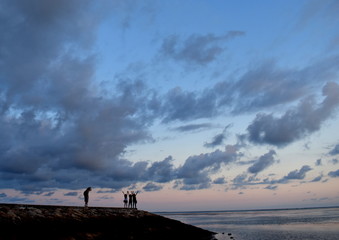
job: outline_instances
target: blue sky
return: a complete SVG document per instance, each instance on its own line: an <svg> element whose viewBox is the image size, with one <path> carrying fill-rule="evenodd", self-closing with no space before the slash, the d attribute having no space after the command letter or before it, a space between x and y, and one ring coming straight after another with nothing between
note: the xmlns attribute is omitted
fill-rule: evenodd
<svg viewBox="0 0 339 240"><path fill-rule="evenodd" d="M0 2L0 122L0 202L82 205L82 191L90 185L93 189L91 196L92 205L105 206L120 206L122 202L121 190L139 190L140 207L147 210L204 210L339 205L339 192L336 187L339 180L339 137L338 133L339 85L339 2L334 0L284 1L118 1L40 1L5 1Z"/></svg>

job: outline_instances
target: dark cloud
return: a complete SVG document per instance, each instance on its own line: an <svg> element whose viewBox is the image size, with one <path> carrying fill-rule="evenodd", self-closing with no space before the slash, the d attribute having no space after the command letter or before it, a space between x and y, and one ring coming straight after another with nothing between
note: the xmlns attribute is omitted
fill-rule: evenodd
<svg viewBox="0 0 339 240"><path fill-rule="evenodd" d="M225 51L225 43L231 39L235 37L244 35L244 32L236 31L231 31L221 36L216 36L212 34L203 35L193 34L189 36L183 41L178 35L172 35L164 39L161 48L161 53L166 57L172 58L177 61L181 61L190 64L203 66L213 61L220 55Z"/></svg>
<svg viewBox="0 0 339 240"><path fill-rule="evenodd" d="M245 185L249 185L250 183L250 181L248 179L248 175L245 173L243 173L238 175L232 180L233 184L233 189L238 189L236 188L243 187Z"/></svg>
<svg viewBox="0 0 339 240"><path fill-rule="evenodd" d="M213 184L223 184L227 183L227 182L224 177L220 177L216 179L213 181Z"/></svg>
<svg viewBox="0 0 339 240"><path fill-rule="evenodd" d="M255 175L248 175L247 173L243 173L238 175L232 180L233 184L232 189L244 189L248 186L257 185L269 185L264 189L269 189L273 190L276 189L276 185L279 184L285 184L289 183L290 180L302 180L306 177L306 173L312 170L313 169L309 166L307 165L303 165L299 170L297 169L290 172L286 175L283 177L279 179L273 179L273 180L268 178L262 179L259 178ZM314 180L318 180L317 178Z"/></svg>
<svg viewBox="0 0 339 240"><path fill-rule="evenodd" d="M275 185L270 185L266 187L264 188L266 189L271 190L275 190L279 187Z"/></svg>
<svg viewBox="0 0 339 240"><path fill-rule="evenodd" d="M334 145L334 148L328 153L333 156L334 155L335 155L339 154L339 144L338 143L335 147Z"/></svg>
<svg viewBox="0 0 339 240"><path fill-rule="evenodd" d="M314 178L311 182L318 182L322 180L323 176L324 175L319 175L319 176Z"/></svg>
<svg viewBox="0 0 339 240"><path fill-rule="evenodd" d="M148 192L154 191L158 191L162 189L163 187L159 185L158 185L150 182L146 184L143 188L143 190L144 190Z"/></svg>
<svg viewBox="0 0 339 240"><path fill-rule="evenodd" d="M333 177L339 177L339 168L338 170L329 172L328 175L328 176Z"/></svg>
<svg viewBox="0 0 339 240"><path fill-rule="evenodd" d="M339 163L339 160L337 159L333 159L329 161L333 164L334 164L334 165Z"/></svg>
<svg viewBox="0 0 339 240"><path fill-rule="evenodd" d="M171 156L170 156L159 162L155 162L148 168L147 172L148 178L152 178L154 181L162 183L169 182L176 178L176 171L172 163L173 159Z"/></svg>
<svg viewBox="0 0 339 240"><path fill-rule="evenodd" d="M321 159L317 159L315 163L316 166L321 166L322 164L322 160Z"/></svg>
<svg viewBox="0 0 339 240"><path fill-rule="evenodd" d="M0 193L0 198L4 198L8 196L4 193Z"/></svg>
<svg viewBox="0 0 339 240"><path fill-rule="evenodd" d="M147 163L132 163L122 157L127 145L152 140L147 128L154 119L152 115L156 105L154 95L141 81L128 81L121 79L110 92L103 95L94 80L97 59L91 52L98 26L107 13L107 7L113 7L107 0L99 4L89 1L43 1L35 0L30 2L24 1L5 1L1 3L0 27L4 33L0 39L0 87L0 157L1 187L9 187L28 191L34 191L46 188L66 188L73 189L82 188L87 185L117 187L127 186L141 177L141 171L145 170Z"/></svg>
<svg viewBox="0 0 339 240"><path fill-rule="evenodd" d="M216 96L214 92L209 90L204 91L201 93L185 91L178 87L170 90L165 96L164 101L162 106L162 110L163 122L167 123L176 120L185 121L189 120L205 118L215 116L219 111L216 104Z"/></svg>
<svg viewBox="0 0 339 240"><path fill-rule="evenodd" d="M276 65L274 61L269 61L257 66L256 67L245 72L232 87L232 91L236 94L237 100L236 107L232 110L236 113L246 112L251 111L251 112L265 108L291 102L303 96L309 92L309 85L305 84L303 75L306 75L306 70L297 72L293 69L281 69ZM295 86L292 88L289 86Z"/></svg>
<svg viewBox="0 0 339 240"><path fill-rule="evenodd" d="M183 121L214 117L224 113L236 114L252 113L256 111L271 109L276 106L281 108L298 100L303 99L299 107L293 110L286 112L285 118L292 124L296 125L292 119L306 117L302 114L307 114L307 110L311 111L315 114L321 113L323 117L320 121L321 122L327 119L338 105L336 97L337 89L337 84L329 81L336 81L336 77L338 73L337 64L339 60L339 56L333 56L311 64L302 69L283 69L273 62L258 64L247 71L237 79L232 81L220 81L210 88L206 88L199 92L184 90L178 87L169 90L163 98L160 111L163 122L167 123L177 120ZM327 98L315 109L307 109L309 104L316 104L314 98L305 98L321 87L326 81L330 82L323 89L323 95ZM312 123L300 130L296 130L296 134L303 136L301 133L312 131L311 127ZM296 137L291 136L285 141L294 141ZM276 119L272 116L264 113L265 118ZM332 87L334 92L329 91ZM311 117L308 122L312 122ZM264 116L258 115L258 118Z"/></svg>
<svg viewBox="0 0 339 240"><path fill-rule="evenodd" d="M295 141L320 129L322 123L330 117L331 117L335 110L339 105L339 87L337 83L331 82L325 85L323 89L323 94L325 98L322 103L318 104L316 103L314 98L307 98L302 101L297 108L288 111L280 117L274 117L273 114L266 114L262 113L257 115L253 122L248 126L249 140L254 143L259 144L268 144L282 147Z"/></svg>
<svg viewBox="0 0 339 240"><path fill-rule="evenodd" d="M255 174L256 174L262 171L273 164L273 163L277 161L274 159L274 155L276 155L276 153L274 150L270 150L269 152L263 155L256 161L255 162L252 166L248 168L248 172Z"/></svg>
<svg viewBox="0 0 339 240"><path fill-rule="evenodd" d="M203 187L209 187L211 182L209 175L212 173L216 173L221 167L221 166L229 164L236 161L239 156L238 149L236 146L227 145L224 151L216 150L216 151L209 153L192 156L188 158L182 166L177 169L177 176L179 179L183 179L183 183L190 186L197 185L200 189Z"/></svg>
<svg viewBox="0 0 339 240"><path fill-rule="evenodd" d="M183 132L198 131L211 128L212 126L211 124L207 123L203 123L199 124L191 124L185 125L178 127L174 128L175 131Z"/></svg>
<svg viewBox="0 0 339 240"><path fill-rule="evenodd" d="M300 170L295 170L290 172L282 179L283 181L288 180L301 180L305 178L307 172L313 169L309 166L307 165L303 165L305 166L302 166Z"/></svg>
<svg viewBox="0 0 339 240"><path fill-rule="evenodd" d="M69 193L65 193L64 196L77 196L78 194L78 192L67 192Z"/></svg>
<svg viewBox="0 0 339 240"><path fill-rule="evenodd" d="M194 183L187 181L185 181L181 187L178 189L188 191L203 189L207 189L211 187L210 179L202 179L201 183Z"/></svg>
<svg viewBox="0 0 339 240"><path fill-rule="evenodd" d="M222 145L224 141L227 137L227 131L232 125L230 124L224 128L223 132L213 137L212 141L204 144L204 146L208 148L212 148Z"/></svg>
<svg viewBox="0 0 339 240"><path fill-rule="evenodd" d="M297 23L297 27L299 28L303 28L307 26L310 22L318 17L320 17L322 21L326 24L328 24L333 23L335 27L338 22L338 15L337 13L339 9L339 5L338 1L334 0L323 1L321 0L314 0L310 1L307 1L301 10L301 14L300 12L301 17Z"/></svg>
<svg viewBox="0 0 339 240"><path fill-rule="evenodd" d="M176 181L175 187L184 190L189 190L209 188L212 182L210 175L219 171L222 166L235 162L240 155L238 147L239 146L227 145L224 151L219 150L209 153L191 156L187 158L182 166L176 167L172 164L173 158L170 156L161 161L152 163L143 173L139 180L145 180L143 181L151 180L158 183L165 183L167 182ZM220 184L224 181L221 177L215 184Z"/></svg>
<svg viewBox="0 0 339 240"><path fill-rule="evenodd" d="M53 192L48 192L43 195L44 196L48 196L49 197L53 195L55 193Z"/></svg>
<svg viewBox="0 0 339 240"><path fill-rule="evenodd" d="M253 112L263 109L271 108L274 106L284 106L281 104L286 104L291 103L308 95L313 92L314 87L319 88L325 83L331 81L336 81L338 71L336 63L339 61L339 56L334 56L320 60L300 69L290 68L282 68L274 61L269 61L258 64L244 73L234 84L228 83L218 84L219 92L228 92L228 96L224 96L225 101L221 95L220 103L228 105L231 101L234 106L232 110L234 113Z"/></svg>
<svg viewBox="0 0 339 240"><path fill-rule="evenodd" d="M219 134L213 137L212 141L208 143L205 143L204 146L208 148L213 148L222 144L225 138L225 136L222 132L221 134Z"/></svg>
<svg viewBox="0 0 339 240"><path fill-rule="evenodd" d="M114 193L118 192L118 190L112 189L110 190L99 190L96 192L100 194L103 193Z"/></svg>

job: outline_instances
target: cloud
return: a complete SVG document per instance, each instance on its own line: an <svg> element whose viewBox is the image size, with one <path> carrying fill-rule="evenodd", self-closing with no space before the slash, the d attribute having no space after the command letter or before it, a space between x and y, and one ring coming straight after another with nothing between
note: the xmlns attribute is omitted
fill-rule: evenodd
<svg viewBox="0 0 339 240"><path fill-rule="evenodd" d="M317 159L315 163L316 166L321 166L322 164L321 160L322 161L321 159Z"/></svg>
<svg viewBox="0 0 339 240"><path fill-rule="evenodd" d="M335 145L333 149L328 153L333 156L339 154L339 144Z"/></svg>
<svg viewBox="0 0 339 240"><path fill-rule="evenodd" d="M172 163L173 160L172 156L170 156L159 162L154 162L147 170L147 175L150 177L146 177L151 179L154 181L162 183L169 182L175 179L176 177L176 171Z"/></svg>
<svg viewBox="0 0 339 240"><path fill-rule="evenodd" d="M278 184L286 184L290 182L290 180L301 180L305 179L306 175L306 173L312 170L313 169L309 166L307 165L303 165L299 170L297 169L290 172L286 175L283 177L279 179L271 179L267 178L263 179L260 178L255 175L249 175L248 173L244 172L240 174L237 175L232 181L232 189L246 189L248 186L267 185L264 189L274 190L278 188ZM310 181L313 182L319 181L322 179L322 175ZM275 174L270 174L273 175Z"/></svg>
<svg viewBox="0 0 339 240"><path fill-rule="evenodd" d="M293 118L291 119L284 119L295 125L292 121L304 120L306 119L296 119L304 117L307 110L313 111L314 115L318 114L322 114L323 118L319 120L319 124L331 116L334 110L338 105L338 100L336 97L338 90L337 84L330 81L337 81L336 77L338 73L337 64L339 60L339 56L333 56L314 63L301 69L284 69L280 67L273 61L256 64L253 68L249 69L236 79L231 81L223 81L217 82L214 86L206 88L200 91L188 91L178 87L170 89L163 97L159 113L164 123L168 123L176 120L183 121L214 117L227 113L234 115L247 113L251 113L262 110L272 109L276 110L275 106L285 107L294 102L303 99L299 107L286 112L285 118ZM308 96L314 93L314 89L319 89L325 82L328 82L323 89L323 93L325 99L317 108L312 109L306 105L312 104L316 105L316 99ZM285 141L292 141L301 137L307 132L314 131L310 123L291 137ZM273 116L266 114L259 114L256 121L277 120ZM278 145L283 140L276 139ZM280 138L288 138L288 136L283 136ZM329 90L333 88L333 93Z"/></svg>
<svg viewBox="0 0 339 240"><path fill-rule="evenodd" d="M201 130L208 129L212 127L212 125L208 123L202 123L200 124L191 124L185 125L178 127L174 128L175 131L184 132L198 131Z"/></svg>
<svg viewBox="0 0 339 240"><path fill-rule="evenodd" d="M67 192L69 193L65 193L64 196L77 196L78 194L78 192Z"/></svg>
<svg viewBox="0 0 339 240"><path fill-rule="evenodd" d="M213 184L223 184L227 183L227 182L224 177L220 177L216 179L213 181Z"/></svg>
<svg viewBox="0 0 339 240"><path fill-rule="evenodd" d="M337 13L339 6L338 2L335 0L331 0L324 2L320 0L315 0L311 1L307 1L304 6L301 10L301 16L297 25L300 29L300 27L305 27L312 21L318 17L327 24L331 22L337 22L338 18Z"/></svg>
<svg viewBox="0 0 339 240"><path fill-rule="evenodd" d="M48 197L53 195L55 193L53 192L48 192L43 195L44 196L48 196Z"/></svg>
<svg viewBox="0 0 339 240"><path fill-rule="evenodd" d="M112 88L110 93L102 94L99 84L94 81L97 59L92 52L98 27L112 5L108 1L97 4L90 1L81 2L81 9L78 1L43 1L35 0L29 3L25 1L2 1L1 6L3 15L0 27L5 32L0 41L0 56L2 60L0 66L0 141L0 157L1 187L8 187L33 191L49 188L64 188L75 189L87 186L100 186L119 187L126 186L140 178L141 173L148 165L142 162L134 164L122 157L126 147L132 144L152 140L148 128L154 119L155 104L155 92L150 90L140 81L116 79L118 83Z"/></svg>
<svg viewBox="0 0 339 240"><path fill-rule="evenodd" d="M273 114L267 114L261 113L256 115L256 117L248 127L247 130L249 134L248 137L251 142L258 144L268 144L278 146L280 147L285 146L299 139L320 129L322 123L330 117L331 117L335 110L339 104L339 87L337 83L331 82L325 85L323 89L323 94L325 98L322 103L316 104L315 99L310 97L301 101L298 107L290 110L280 117L274 117Z"/></svg>
<svg viewBox="0 0 339 240"><path fill-rule="evenodd" d="M238 175L232 180L233 184L233 188L236 189L240 187L242 187L246 185L249 185L248 175L245 173L243 173Z"/></svg>
<svg viewBox="0 0 339 240"><path fill-rule="evenodd" d="M311 182L318 182L322 180L323 176L324 175L320 175L320 176L314 178Z"/></svg>
<svg viewBox="0 0 339 240"><path fill-rule="evenodd" d="M151 183L147 183L143 188L143 190L147 191L148 192L154 191L158 191L162 189L163 187L159 185L157 185L153 183L149 182Z"/></svg>
<svg viewBox="0 0 339 240"><path fill-rule="evenodd" d="M275 185L276 186L270 185L266 187L264 188L266 189L271 190L275 190L279 187Z"/></svg>
<svg viewBox="0 0 339 240"><path fill-rule="evenodd" d="M337 159L333 159L329 161L333 164L334 164L334 165L339 163L339 160Z"/></svg>
<svg viewBox="0 0 339 240"><path fill-rule="evenodd" d="M276 155L276 153L274 150L270 150L270 151L259 158L253 165L248 168L248 172L255 174L256 174L262 171L273 164L273 163L277 161L274 159L274 155Z"/></svg>
<svg viewBox="0 0 339 240"><path fill-rule="evenodd" d="M4 193L0 193L0 198L4 198L8 196Z"/></svg>
<svg viewBox="0 0 339 240"><path fill-rule="evenodd" d="M224 151L216 150L216 151L209 153L192 156L186 159L185 163L177 169L177 175L178 179L183 179L183 183L191 188L194 185L198 186L199 189L206 188L210 186L211 179L209 177L210 174L215 173L221 168L221 166L229 164L236 161L239 155L237 146L227 145Z"/></svg>
<svg viewBox="0 0 339 240"><path fill-rule="evenodd" d="M212 141L208 143L205 143L204 146L208 148L214 148L214 147L222 145L224 140L225 140L227 136L227 131L229 127L230 129L231 125L230 123L229 125L224 128L223 132L213 137Z"/></svg>
<svg viewBox="0 0 339 240"><path fill-rule="evenodd" d="M226 42L235 37L244 35L244 32L236 31L230 31L225 34L220 36L216 36L213 34L209 34L203 35L193 34L189 36L183 41L178 35L172 35L164 39L160 50L163 56L173 59L177 61L181 61L188 64L203 66L213 61L226 50L224 46Z"/></svg>
<svg viewBox="0 0 339 240"><path fill-rule="evenodd" d="M218 111L216 104L216 97L214 92L206 90L202 93L192 92L182 90L180 87L176 87L168 91L168 92L165 96L161 109L162 109L161 116L163 116L163 122L166 123L176 120L184 121L197 119L211 117L217 115Z"/></svg>
<svg viewBox="0 0 339 240"><path fill-rule="evenodd" d="M329 172L328 175L328 176L333 177L339 177L339 168L338 170Z"/></svg>
<svg viewBox="0 0 339 240"><path fill-rule="evenodd" d="M302 166L300 170L295 170L290 172L284 177L283 177L282 181L289 180L300 180L305 178L307 172L313 169L309 166L307 165L303 165L305 166Z"/></svg>
<svg viewBox="0 0 339 240"><path fill-rule="evenodd" d="M209 188L212 182L210 176L220 170L222 166L235 162L240 155L238 152L239 148L237 145L227 145L224 151L218 150L214 151L214 152L191 156L186 159L183 165L176 167L172 164L173 158L170 156L161 161L155 162L143 170L138 180L141 181L146 181L150 180L157 183L165 183L175 181L176 183L174 187L183 190L191 190ZM214 184L220 184L226 181L222 178L215 180Z"/></svg>

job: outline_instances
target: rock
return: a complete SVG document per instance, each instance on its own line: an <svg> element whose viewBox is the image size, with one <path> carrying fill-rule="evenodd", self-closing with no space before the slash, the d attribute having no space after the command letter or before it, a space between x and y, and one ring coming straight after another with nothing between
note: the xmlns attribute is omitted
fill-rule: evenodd
<svg viewBox="0 0 339 240"><path fill-rule="evenodd" d="M75 239L79 240L86 239L100 240L107 239L147 239L151 240L160 239L174 239L178 240L183 239L210 240L215 233L200 228L144 211L132 209L95 207L90 207L86 209L82 207L56 206L30 205L0 204L0 224L1 228L0 235L0 239L40 239L63 240Z"/></svg>

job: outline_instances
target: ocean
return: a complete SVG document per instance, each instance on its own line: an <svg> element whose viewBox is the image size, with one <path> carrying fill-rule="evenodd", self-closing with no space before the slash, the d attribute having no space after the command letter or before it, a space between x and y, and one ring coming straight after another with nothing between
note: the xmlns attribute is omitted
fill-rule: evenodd
<svg viewBox="0 0 339 240"><path fill-rule="evenodd" d="M191 212L162 212L157 214L205 229L212 231L217 233L216 239L221 240L231 239L240 240L339 240L339 207L333 207L329 208L316 208L294 209L255 210L245 211L213 211Z"/></svg>

